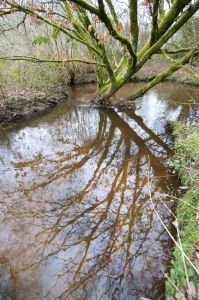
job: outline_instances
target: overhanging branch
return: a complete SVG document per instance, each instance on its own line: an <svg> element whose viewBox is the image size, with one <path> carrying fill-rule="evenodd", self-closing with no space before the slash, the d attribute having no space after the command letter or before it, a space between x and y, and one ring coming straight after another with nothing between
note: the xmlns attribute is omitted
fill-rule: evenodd
<svg viewBox="0 0 199 300"><path fill-rule="evenodd" d="M174 54L186 53L192 50L194 50L194 48L185 48L173 49L169 49L166 48L162 50L167 54L172 54L176 55ZM161 51L157 52L160 54L161 54Z"/></svg>
<svg viewBox="0 0 199 300"><path fill-rule="evenodd" d="M186 64L188 63L191 58L195 53L198 49L193 49L184 56L179 60L174 62L166 71L161 73L158 75L151 81L145 85L144 86L144 87L134 92L133 93L130 98L131 100L141 96L144 94L154 86L163 81L168 77L172 75L175 72L180 69Z"/></svg>
<svg viewBox="0 0 199 300"><path fill-rule="evenodd" d="M191 74L192 77L195 78L199 79L199 74L198 74L193 70L189 67L182 65L181 68L190 74ZM178 63L176 62L178 61L172 58L163 50L161 50L162 53L165 58L170 61L174 63Z"/></svg>
<svg viewBox="0 0 199 300"><path fill-rule="evenodd" d="M88 64L93 65L97 65L101 67L106 67L105 65L94 61L84 60L78 58L74 59L60 60L56 60L40 59L35 57L23 56L11 56L9 57L0 57L0 60L15 61L26 61L36 63L67 63L74 62Z"/></svg>

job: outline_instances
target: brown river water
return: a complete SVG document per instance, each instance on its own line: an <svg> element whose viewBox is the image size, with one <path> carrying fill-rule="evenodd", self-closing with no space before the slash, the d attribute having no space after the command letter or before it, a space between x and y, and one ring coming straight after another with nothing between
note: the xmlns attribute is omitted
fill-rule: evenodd
<svg viewBox="0 0 199 300"><path fill-rule="evenodd" d="M172 223L173 219L172 212L176 204L171 197L178 189L177 177L168 172L166 161L172 154L171 138L166 129L169 120L181 120L192 122L199 117L199 110L193 99L199 99L199 89L166 83L160 85L135 102L135 109L123 110L107 108L90 107L87 102L95 90L95 85L82 85L70 90L70 100L52 111L34 119L21 122L11 129L0 133L0 300L52 300L57 299L100 300L130 300L146 298L157 300L164 299L165 287L164 273L168 271L169 264L172 253L173 244L164 226L173 232ZM140 84L128 84L119 93L120 97L128 96L131 90Z"/></svg>

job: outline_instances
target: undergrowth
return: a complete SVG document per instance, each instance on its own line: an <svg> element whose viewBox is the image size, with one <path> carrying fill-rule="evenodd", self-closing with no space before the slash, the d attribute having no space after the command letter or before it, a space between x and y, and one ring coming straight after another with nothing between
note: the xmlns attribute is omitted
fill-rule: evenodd
<svg viewBox="0 0 199 300"><path fill-rule="evenodd" d="M199 253L199 247L197 243L199 235L198 225L199 185L199 123L194 125L183 125L177 122L172 122L173 134L175 138L174 149L175 147L175 155L170 162L170 166L178 172L182 183L182 188L187 191L179 201L176 211L176 219L178 224L180 239L180 241L183 251L177 246L174 251L169 278L166 284L166 299L199 299L199 283L197 271L193 267L186 259L183 264L183 252L188 256L193 265L197 268Z"/></svg>

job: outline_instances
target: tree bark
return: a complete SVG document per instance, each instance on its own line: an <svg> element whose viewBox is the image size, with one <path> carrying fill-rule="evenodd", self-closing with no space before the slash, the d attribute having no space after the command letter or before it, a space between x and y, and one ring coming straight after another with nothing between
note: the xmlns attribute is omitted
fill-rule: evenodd
<svg viewBox="0 0 199 300"><path fill-rule="evenodd" d="M194 54L194 52L197 50L191 50L190 52L186 54L183 58L176 62L164 72L163 72L157 76L151 81L148 83L144 85L144 87L133 92L131 96L130 95L129 100L133 100L145 94L146 92L159 83L163 81L170 76L175 72L181 68L187 63L188 63L190 59Z"/></svg>

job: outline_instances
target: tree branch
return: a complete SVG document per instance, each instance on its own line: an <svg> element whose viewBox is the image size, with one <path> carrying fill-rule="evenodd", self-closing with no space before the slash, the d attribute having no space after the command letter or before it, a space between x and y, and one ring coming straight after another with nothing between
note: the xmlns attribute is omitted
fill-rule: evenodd
<svg viewBox="0 0 199 300"><path fill-rule="evenodd" d="M152 26L151 35L150 46L154 44L158 37L158 16L159 4L160 0L154 0L153 3L152 21Z"/></svg>
<svg viewBox="0 0 199 300"><path fill-rule="evenodd" d="M9 1L5 0L6 3L12 7L18 9L16 10L21 11L27 14L31 15L40 20L57 29L69 36L70 38L75 40L85 45L89 48L90 48L95 52L98 54L100 54L94 47L87 42L82 39L74 34L70 33L67 29L68 28L63 28L63 27L58 25L52 21L44 17L43 17L31 9L20 5L18 4L13 3Z"/></svg>
<svg viewBox="0 0 199 300"><path fill-rule="evenodd" d="M195 73L192 69L186 66L183 65L181 66L182 68L183 69L190 74L191 74L192 77L195 78L199 79L199 74ZM170 61L174 63L177 63L177 61L172 58L163 50L161 50L162 53L165 58Z"/></svg>
<svg viewBox="0 0 199 300"><path fill-rule="evenodd" d="M176 0L174 1L173 1L172 5L169 9L167 13L161 22L158 27L158 30L159 38L163 36L172 26L177 19L178 16L183 10L187 4L191 3L191 0ZM149 48L150 48L151 44L151 36L143 48L140 52L141 57Z"/></svg>
<svg viewBox="0 0 199 300"><path fill-rule="evenodd" d="M165 15L164 4L164 0L160 0L159 9L160 21L162 21Z"/></svg>
<svg viewBox="0 0 199 300"><path fill-rule="evenodd" d="M82 0L71 0L71 2L78 4L82 7L88 10L92 13L96 15L104 24L107 28L111 36L117 40L121 42L120 43L126 46L130 54L134 60L134 64L136 64L137 60L137 57L134 51L132 46L127 37L119 33L115 27L113 25L110 19L107 15L105 11L104 6L103 0L98 0L99 5L99 9L98 9Z"/></svg>
<svg viewBox="0 0 199 300"><path fill-rule="evenodd" d="M195 50L192 50L188 53L181 59L179 61L175 61L173 65L170 67L164 72L155 77L153 80L148 83L142 88L138 90L136 90L130 98L131 100L141 96L144 94L154 86L161 82L178 70L187 63L188 63L191 58L194 54L197 49L193 49Z"/></svg>
<svg viewBox="0 0 199 300"><path fill-rule="evenodd" d="M60 60L56 60L40 59L35 57L21 56L13 56L9 57L0 57L0 60L18 61L26 61L36 63L66 63L75 62L89 64L93 65L97 65L104 68L105 67L106 67L105 65L94 61L84 60L78 58L74 59Z"/></svg>
<svg viewBox="0 0 199 300"><path fill-rule="evenodd" d="M0 17L14 13L18 11L17 9L12 9L6 10L8 9L4 10L0 8Z"/></svg>
<svg viewBox="0 0 199 300"><path fill-rule="evenodd" d="M79 33L83 40L85 36L92 38L93 44L94 42L96 44L95 49L96 47L99 49L100 57L106 66L107 71L110 78L113 82L115 80L114 73L111 65L106 54L106 52L104 46L105 45L99 44L99 40L98 42L97 37L95 34L95 31L93 34L94 29L94 27L90 33L88 30L88 28L87 27L85 32L85 27L82 27L81 23L75 18L74 17L71 11L70 7L66 1L65 2L66 12L67 12L69 20L71 21L74 27ZM87 18L87 22L89 21Z"/></svg>
<svg viewBox="0 0 199 300"><path fill-rule="evenodd" d="M190 51L194 49L195 48L184 48L174 49L170 49L164 48L166 49L161 49L167 54L174 54L185 53ZM157 52L160 54L161 54L161 51Z"/></svg>
<svg viewBox="0 0 199 300"><path fill-rule="evenodd" d="M199 0L197 0L194 4L189 6L187 10L183 12L176 22L175 21L174 25L169 28L166 33L159 38L156 43L143 54L143 49L139 52L138 57L139 58L141 59L138 65L138 68L144 64L153 54L158 52L165 43L182 27L197 11L199 8Z"/></svg>
<svg viewBox="0 0 199 300"><path fill-rule="evenodd" d="M90 13L97 15L99 14L99 12L98 8L82 0L73 0L75 1L71 1L69 2L73 2L79 5L89 11L90 11ZM67 0L62 0L60 1L64 2Z"/></svg>
<svg viewBox="0 0 199 300"><path fill-rule="evenodd" d="M137 52L138 38L139 34L138 19L137 4L137 0L129 0L129 9L130 27L131 40L133 47L134 51Z"/></svg>
<svg viewBox="0 0 199 300"><path fill-rule="evenodd" d="M176 19L183 10L190 2L190 5L192 1L190 0L177 0L173 1L172 5L167 13L160 24L159 25L158 31L160 36L164 34L176 20Z"/></svg>
<svg viewBox="0 0 199 300"><path fill-rule="evenodd" d="M117 26L119 22L115 9L113 4L111 0L105 0L108 6L112 17L116 25Z"/></svg>

